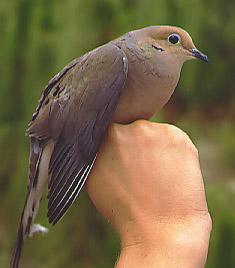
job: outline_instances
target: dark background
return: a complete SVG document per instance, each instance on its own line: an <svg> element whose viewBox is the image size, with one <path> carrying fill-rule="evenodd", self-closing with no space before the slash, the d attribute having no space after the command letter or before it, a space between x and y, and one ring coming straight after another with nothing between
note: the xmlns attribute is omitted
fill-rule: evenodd
<svg viewBox="0 0 235 268"><path fill-rule="evenodd" d="M51 77L72 59L130 30L151 25L169 24L183 27L192 35L198 48L208 54L211 60L210 65L194 61L187 63L183 69L179 85L170 102L156 120L175 124L186 131L199 149L202 168L205 180L208 202L213 221L213 229L208 259L207 268L228 267L235 267L235 161L235 89L234 80L235 58L235 0L147 0L143 1L137 0L57 0L16 0L12 1L0 0L0 6L0 267L7 267L9 255L16 233L19 216L24 200L26 189L28 158L28 139L24 136L26 126L34 110L41 91ZM59 268L66 267L97 267L104 268L113 266L119 253L119 242L111 227L98 214L83 191L80 197L64 219L45 236L37 236L27 241L21 267ZM37 221L48 226L46 215L46 202L43 201Z"/></svg>

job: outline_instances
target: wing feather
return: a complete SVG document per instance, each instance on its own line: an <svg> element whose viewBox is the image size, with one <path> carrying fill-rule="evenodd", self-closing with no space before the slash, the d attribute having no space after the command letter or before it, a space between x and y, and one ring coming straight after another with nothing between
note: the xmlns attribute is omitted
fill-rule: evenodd
<svg viewBox="0 0 235 268"><path fill-rule="evenodd" d="M107 128L110 123L120 95L125 84L127 74L128 62L125 53L119 48L111 44L107 44L90 52L66 66L62 71L51 80L45 89L35 113L27 129L27 134L32 138L39 140L43 138L47 141L51 139L56 143L50 161L48 170L50 177L48 199L48 213L49 221L53 223L57 222L64 214L80 191L89 173L97 152L105 134Z"/></svg>
<svg viewBox="0 0 235 268"><path fill-rule="evenodd" d="M56 208L51 216L49 216L49 223L50 221L53 225L57 223L60 219L66 212L69 207L70 207L77 197L81 190L90 172L95 161L95 157L92 163L93 164L87 165L87 166L83 168L83 170L76 175L74 180L71 186L67 192L66 193L66 194Z"/></svg>
<svg viewBox="0 0 235 268"><path fill-rule="evenodd" d="M53 189L53 190L49 192L49 200L52 200L54 197L55 199L55 193L59 194L60 189L61 191L67 181L66 179L70 177L72 173L76 172L76 171L78 167L77 161L73 160L67 165L66 169L63 169L63 170L60 175L60 176L55 177L52 186L51 184L51 189ZM50 207L50 203L49 202L48 207Z"/></svg>
<svg viewBox="0 0 235 268"><path fill-rule="evenodd" d="M71 182L76 174L84 168L85 164L79 169L76 163L76 165L73 166L73 168L68 168L61 178L57 185L55 186L53 190L49 196L48 211L50 212L52 209L53 204L55 204L60 201L61 195L62 197L69 187Z"/></svg>
<svg viewBox="0 0 235 268"><path fill-rule="evenodd" d="M68 102L60 107L67 107L67 112L63 122L64 124L59 139L55 145L54 151L51 158L49 169L51 176L51 180L49 185L48 204L48 215L49 221L53 224L59 221L76 198L85 182L93 165L96 154L105 134L107 128L110 123L120 95L125 83L127 75L127 60L123 51L119 48L113 45L108 44L88 54L82 63L75 66L70 77L70 85L66 79L60 85L65 88L63 94L67 95L66 88L70 87L69 94L66 100ZM58 127L53 120L49 123ZM54 118L57 118L55 112L52 111ZM61 108L58 112L63 114ZM53 125L49 127L53 130Z"/></svg>

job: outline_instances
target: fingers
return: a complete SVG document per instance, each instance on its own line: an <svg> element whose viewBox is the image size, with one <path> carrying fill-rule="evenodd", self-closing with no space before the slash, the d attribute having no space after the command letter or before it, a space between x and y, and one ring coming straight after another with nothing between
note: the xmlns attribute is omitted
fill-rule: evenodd
<svg viewBox="0 0 235 268"><path fill-rule="evenodd" d="M187 134L180 129L172 125L148 122L149 121L140 120L128 125L112 124L110 127L105 140L99 151L96 163L87 184L88 191L95 204L99 204L99 209L110 218L110 211L129 211L125 215L130 214L129 218L133 218L140 214L157 215L161 218L184 218L186 214L191 217L196 217L200 214L208 212L205 196L204 185L199 162L197 149Z"/></svg>

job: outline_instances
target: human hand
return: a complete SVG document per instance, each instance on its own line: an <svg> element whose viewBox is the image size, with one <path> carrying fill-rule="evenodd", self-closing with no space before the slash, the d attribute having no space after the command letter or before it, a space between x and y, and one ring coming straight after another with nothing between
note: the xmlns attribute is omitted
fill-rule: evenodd
<svg viewBox="0 0 235 268"><path fill-rule="evenodd" d="M105 141L100 150L93 170L87 184L88 193L96 207L115 228L120 236L122 249L120 258L117 264L118 268L127 267L204 267L206 259L211 228L211 222L206 201L203 181L196 148L186 134L174 126L144 121L138 121L129 125L123 125L113 124L110 128Z"/></svg>

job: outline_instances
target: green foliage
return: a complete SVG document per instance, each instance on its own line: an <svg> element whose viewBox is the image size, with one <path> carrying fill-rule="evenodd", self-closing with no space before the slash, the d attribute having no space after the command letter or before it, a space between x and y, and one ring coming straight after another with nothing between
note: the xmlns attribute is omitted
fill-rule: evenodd
<svg viewBox="0 0 235 268"><path fill-rule="evenodd" d="M213 173L214 166L220 166L220 174L228 174L227 169L234 171L235 146L234 127L231 123L235 115L235 91L233 78L235 46L235 36L234 31L235 19L233 15L235 4L233 0L222 1L218 0L157 0L70 0L66 1L44 0L20 0L10 1L2 0L0 4L0 131L0 200L1 206L0 219L0 267L6 267L11 247L16 234L16 229L26 190L28 155L28 144L24 134L24 129L34 110L41 91L49 79L73 58L78 57L87 51L112 39L130 30L150 25L171 24L183 27L191 33L197 46L211 57L211 64L188 63L182 74L182 79L171 103L166 109L165 118L180 125L189 132L199 145L203 142L210 147L202 146L202 152L205 152L205 158L202 162L205 170L209 169L206 178L208 182L208 199L214 222L214 229L208 263L208 267L235 267L234 250L235 252L235 225L234 210L231 206L235 194L226 187L228 179L225 184L223 175L218 179L223 187L214 186L214 179L218 173ZM119 243L117 237L95 210L83 194L65 218L45 237L37 237L27 242L22 267L80 267L112 267L118 255ZM46 224L46 206L45 201L38 220ZM213 155L212 165L207 164L207 156ZM210 151L211 146L217 151L218 157ZM234 175L229 175L229 180L234 179ZM227 196L231 198L222 202ZM211 130L211 122L214 122Z"/></svg>
<svg viewBox="0 0 235 268"><path fill-rule="evenodd" d="M223 184L219 183L214 185L207 188L207 193L210 201L209 204L209 209L211 213L213 222L213 229L210 247L207 268L222 267L234 267L235 261L234 250L235 252L235 216L234 211L235 207L234 203L235 199L234 196L235 188L234 182L232 183Z"/></svg>

